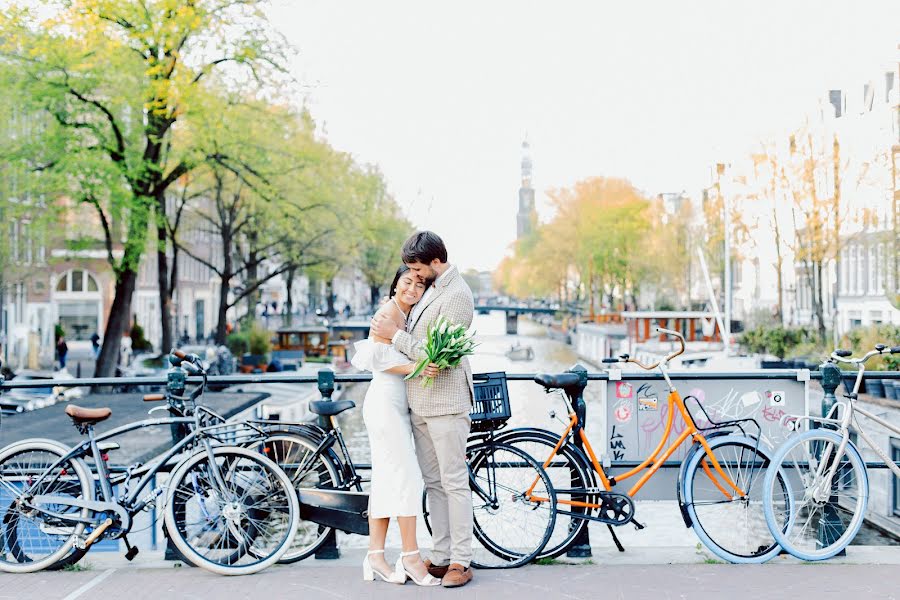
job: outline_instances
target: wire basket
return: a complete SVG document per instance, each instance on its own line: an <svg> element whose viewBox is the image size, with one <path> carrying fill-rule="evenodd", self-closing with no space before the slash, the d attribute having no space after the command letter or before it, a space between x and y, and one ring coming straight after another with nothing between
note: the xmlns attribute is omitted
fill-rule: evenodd
<svg viewBox="0 0 900 600"><path fill-rule="evenodd" d="M506 375L504 371L480 375L478 380L474 382L474 404L470 416L472 421L470 429L474 432L484 432L502 428L511 415ZM487 380L481 380L482 376Z"/></svg>

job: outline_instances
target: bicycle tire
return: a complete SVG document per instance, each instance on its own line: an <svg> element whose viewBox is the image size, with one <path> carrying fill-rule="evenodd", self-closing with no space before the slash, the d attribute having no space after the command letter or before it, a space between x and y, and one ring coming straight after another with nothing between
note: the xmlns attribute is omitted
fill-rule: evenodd
<svg viewBox="0 0 900 600"><path fill-rule="evenodd" d="M549 431L535 428L520 428L497 433L496 441L519 447L530 454L546 471L553 485L557 503L556 520L550 539L543 550L538 554L537 559L548 559L560 556L568 551L577 538L588 525L587 517L592 513L592 509L575 505L576 502L597 504L599 500L596 494L591 494L587 490L597 487L595 471L583 452L572 444L567 442L560 447L549 469L546 463L559 441L560 436Z"/></svg>
<svg viewBox="0 0 900 600"><path fill-rule="evenodd" d="M216 470L222 474L218 463L211 467L207 450L202 450L190 456L177 466L170 481L165 522L173 543L191 563L221 575L243 575L257 572L277 562L290 546L297 529L299 510L296 493L289 478L280 467L260 453L246 448L221 446L212 448L213 459L231 462L227 470L233 476L223 482L227 488L216 489L217 484L204 487L199 485L199 475ZM240 565L231 562L236 550L227 547L221 560L212 557L213 547L205 554L198 542L208 538L216 543L229 537L241 540ZM188 518L186 510L179 517L174 509L176 494L183 494L194 501L201 516ZM232 492L239 487L233 479L239 471L246 480L239 489L255 489L251 497L246 491L239 497ZM243 470L256 465L262 476L256 477L238 469L238 461L244 461ZM266 521L258 523L244 516L252 510L265 515ZM266 548L261 548L257 543L261 536L270 534L274 537ZM206 536L210 519L214 515L218 520L211 536ZM252 536L244 534L251 527L258 531ZM191 482L185 486L185 478L190 478Z"/></svg>
<svg viewBox="0 0 900 600"><path fill-rule="evenodd" d="M744 564L764 563L779 553L780 547L770 532L765 519L763 500L763 481L771 460L768 452L752 437L736 434L706 439L711 451L727 475L745 494L738 498L708 460L709 453L702 445L690 456L681 481L681 495L693 529L705 546L718 557L731 563ZM786 483L779 477L783 489L786 493Z"/></svg>
<svg viewBox="0 0 900 600"><path fill-rule="evenodd" d="M529 563L537 557L546 545L552 535L556 514L556 498L550 478L538 462L520 448L497 442L486 442L467 449L470 459L471 475L470 482L473 486L473 520L474 538L485 551L475 548L472 565L479 569L514 568ZM499 490L491 503L480 494L485 493L484 485L490 486L492 476ZM528 487L537 482L534 492L546 500L535 502L525 498ZM513 542L520 545L513 547L511 539L517 529L523 534ZM491 464L500 465L501 471L490 472ZM498 474L504 478L498 481ZM513 510L520 507L525 510Z"/></svg>
<svg viewBox="0 0 900 600"><path fill-rule="evenodd" d="M328 453L321 453L300 473L300 467L318 446L318 442L304 434L289 430L275 432L271 431L263 443L263 451L267 457L275 461L285 472L291 480L295 489L305 488L340 489L342 469ZM289 548L279 560L279 564L291 564L312 556L327 540L334 529L299 518L295 539ZM301 447L306 453L297 461L296 452ZM290 448L284 448L290 443Z"/></svg>
<svg viewBox="0 0 900 600"><path fill-rule="evenodd" d="M869 488L865 464L855 445L849 439L840 460L842 472L838 476L837 485L834 481L827 501L815 500L815 489L824 481L821 475L811 472L820 464L822 451L834 451L842 441L842 436L835 431L818 428L793 436L780 446L773 457L773 465L788 473L793 503L786 507L781 506L773 493L774 479L767 474L764 483L765 514L771 533L786 551L801 560L818 561L833 557L848 546L861 528L868 502ZM829 457L829 464L833 464L834 457Z"/></svg>
<svg viewBox="0 0 900 600"><path fill-rule="evenodd" d="M75 543L87 527L83 522L72 525L70 534L56 534L52 531L66 528L54 522L42 529L40 525L46 525L47 521L40 517L40 508L36 512L36 516L26 516L13 508L13 503L24 494L14 491L16 481L40 476L59 459L68 453L69 449L52 440L35 439L13 444L0 451L0 500L3 547L0 551L0 570L12 573L25 573L58 568L77 562L87 551L75 548ZM60 471L58 477L70 477L61 483L63 487L53 487L58 478L45 480L48 487L34 489L33 485L28 491L32 494L58 494L64 489L75 498L93 500L93 479L87 467L81 459L70 459ZM41 453L49 457L45 466L35 466L25 472L23 455ZM89 508L67 507L75 517L86 518L92 513ZM35 556L55 541L55 549L48 549L44 556ZM55 505L48 505L47 511L60 512L60 508ZM8 464L18 457L18 466ZM20 532L19 527L24 523L27 530ZM34 524L30 527L25 519L34 520ZM36 538L33 544L28 541L31 536Z"/></svg>

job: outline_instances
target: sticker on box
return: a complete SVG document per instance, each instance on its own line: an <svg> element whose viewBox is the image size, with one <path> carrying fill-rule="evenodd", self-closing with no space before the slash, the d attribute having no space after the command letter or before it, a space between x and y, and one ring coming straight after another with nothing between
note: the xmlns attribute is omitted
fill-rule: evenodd
<svg viewBox="0 0 900 600"><path fill-rule="evenodd" d="M620 382L622 381L616 383L616 398L630 398L633 394L633 387L631 383L627 382Z"/></svg>
<svg viewBox="0 0 900 600"><path fill-rule="evenodd" d="M614 416L617 422L625 424L631 421L633 409L626 400L620 400L616 405L614 411Z"/></svg>
<svg viewBox="0 0 900 600"><path fill-rule="evenodd" d="M638 396L638 411L656 411L658 408L658 401L657 397L644 397Z"/></svg>
<svg viewBox="0 0 900 600"><path fill-rule="evenodd" d="M777 407L781 407L785 406L786 402L785 391L767 391L766 393L770 406Z"/></svg>

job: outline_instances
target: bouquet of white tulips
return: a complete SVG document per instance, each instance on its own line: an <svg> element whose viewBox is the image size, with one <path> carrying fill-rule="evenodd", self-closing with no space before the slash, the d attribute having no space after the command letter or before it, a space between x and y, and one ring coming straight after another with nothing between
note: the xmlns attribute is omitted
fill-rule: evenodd
<svg viewBox="0 0 900 600"><path fill-rule="evenodd" d="M413 372L408 375L405 379L411 379L419 376L430 363L434 363L440 368L454 368L458 366L463 357L473 354L476 344L474 340L474 332L470 334L463 325L455 325L443 316L439 317L429 325L423 349L426 354L417 364ZM433 382L433 377L424 377L422 387L429 387Z"/></svg>

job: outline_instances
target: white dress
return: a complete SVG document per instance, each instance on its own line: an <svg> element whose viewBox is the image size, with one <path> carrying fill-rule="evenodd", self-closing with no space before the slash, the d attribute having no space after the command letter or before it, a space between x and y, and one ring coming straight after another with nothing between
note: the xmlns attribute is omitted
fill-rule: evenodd
<svg viewBox="0 0 900 600"><path fill-rule="evenodd" d="M369 507L370 516L374 518L405 516L418 516L421 511L423 483L415 452L406 391L406 383L401 375L386 373L387 369L408 364L411 360L388 344L379 343L368 339L355 343L355 354L350 361L356 368L372 372L372 380L364 400L363 415L370 443L372 468Z"/></svg>

